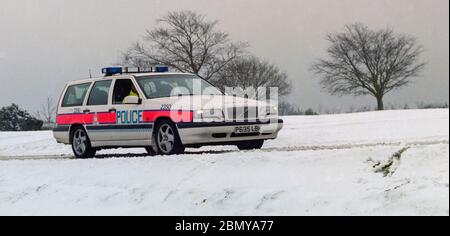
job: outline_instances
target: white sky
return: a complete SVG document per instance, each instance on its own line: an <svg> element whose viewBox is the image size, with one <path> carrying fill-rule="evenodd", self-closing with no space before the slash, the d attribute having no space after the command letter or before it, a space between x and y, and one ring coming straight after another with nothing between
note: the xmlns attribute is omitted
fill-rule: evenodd
<svg viewBox="0 0 450 236"><path fill-rule="evenodd" d="M385 103L401 105L408 103L413 106L418 102L449 102L449 0L443 0L277 0L148 0L144 1L134 0L0 0L0 107L14 102L28 109L34 109L45 101L46 96L57 98L65 82L88 77L90 68L98 76L101 67L110 65L117 61L119 52L126 49L131 43L139 39L146 28L151 29L154 25L155 19L169 11L189 9L205 14L211 19L219 19L220 28L229 32L234 40L247 41L251 44L250 50L257 55L277 64L283 70L287 72L294 85L290 100L303 108L320 106L325 109L335 107L345 110L352 105L356 107L376 104L371 98L351 97L332 97L321 91L317 80L313 78L309 68L315 59L324 55L327 43L324 39L328 32L340 31L346 23L361 22L373 28L390 26L399 32L416 36L426 49L422 59L430 61L424 75L411 86L387 97Z"/></svg>

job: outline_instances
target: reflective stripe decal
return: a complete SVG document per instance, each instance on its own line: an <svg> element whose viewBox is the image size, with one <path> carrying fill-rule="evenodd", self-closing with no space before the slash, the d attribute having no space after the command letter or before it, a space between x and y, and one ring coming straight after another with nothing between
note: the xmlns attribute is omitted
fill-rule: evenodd
<svg viewBox="0 0 450 236"><path fill-rule="evenodd" d="M57 124L60 125L69 125L77 123L80 124L93 124L95 115L94 113L90 113L88 114L62 114L57 116Z"/></svg>
<svg viewBox="0 0 450 236"><path fill-rule="evenodd" d="M147 129L152 129L154 125L150 124L139 124L137 125L106 125L90 126L86 126L86 127L89 131L96 130L128 130Z"/></svg>
<svg viewBox="0 0 450 236"><path fill-rule="evenodd" d="M85 113L65 114L61 114L57 116L57 125L67 125L78 124L93 125L97 123L100 124L117 124L117 112L99 112L97 113ZM142 113L142 123L153 123L160 117L166 117L170 118L173 122L178 123L184 123L193 121L193 111L184 111L172 110L174 111L166 110L144 110Z"/></svg>
<svg viewBox="0 0 450 236"><path fill-rule="evenodd" d="M111 130L118 131L122 130L133 131L144 131L146 132L153 129L153 124L140 124L138 125L87 125L86 127L88 131L107 131ZM68 132L71 126L67 125L59 125L53 128L53 132Z"/></svg>
<svg viewBox="0 0 450 236"><path fill-rule="evenodd" d="M171 111L167 110L168 111L152 110L144 110L143 115L143 122L146 123L151 123L155 122L157 118L162 117L169 117L172 121L176 123L185 122L192 122L193 120L193 111L181 111L175 110Z"/></svg>
<svg viewBox="0 0 450 236"><path fill-rule="evenodd" d="M279 119L275 121L259 122L260 121L252 122L237 122L239 121L233 122L212 122L184 123L178 123L177 126L179 129L198 128L216 127L233 126L237 126L258 125L279 124L283 124L283 119Z"/></svg>
<svg viewBox="0 0 450 236"><path fill-rule="evenodd" d="M116 112L108 112L100 113L101 112L97 113L97 120L99 124L116 124Z"/></svg>
<svg viewBox="0 0 450 236"><path fill-rule="evenodd" d="M78 124L94 124L96 113L85 113L81 114L77 113L79 114L62 114L57 116L57 124L60 125L69 125L77 123ZM116 113L114 112L100 112L98 113L97 114L97 122L100 124L116 124Z"/></svg>

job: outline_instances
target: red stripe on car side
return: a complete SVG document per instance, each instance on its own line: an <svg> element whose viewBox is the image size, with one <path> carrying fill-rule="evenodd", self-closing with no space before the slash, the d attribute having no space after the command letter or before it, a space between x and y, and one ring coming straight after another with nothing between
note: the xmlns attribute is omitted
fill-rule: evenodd
<svg viewBox="0 0 450 236"><path fill-rule="evenodd" d="M193 112L191 111L179 111L175 110L173 111L144 111L143 114L143 122L145 123L149 123L154 122L160 117L169 117L172 121L176 123L185 122L192 122L193 120Z"/></svg>
<svg viewBox="0 0 450 236"><path fill-rule="evenodd" d="M57 116L57 124L60 125L69 125L77 123L80 124L93 124L94 122L94 118L95 114L62 114Z"/></svg>
<svg viewBox="0 0 450 236"><path fill-rule="evenodd" d="M114 112L109 112L111 113L104 112L106 113L97 113L97 119L98 123L103 124L116 124L116 113Z"/></svg>
<svg viewBox="0 0 450 236"><path fill-rule="evenodd" d="M152 123L156 121L160 117L169 117L172 121L176 123L185 122L193 122L193 111L165 111L153 110L151 111L143 111L143 123ZM95 113L91 113L87 114L62 114L57 116L57 125L69 125L77 123L80 124L94 124ZM116 124L116 113L114 112L108 113L97 113L97 122L101 124Z"/></svg>

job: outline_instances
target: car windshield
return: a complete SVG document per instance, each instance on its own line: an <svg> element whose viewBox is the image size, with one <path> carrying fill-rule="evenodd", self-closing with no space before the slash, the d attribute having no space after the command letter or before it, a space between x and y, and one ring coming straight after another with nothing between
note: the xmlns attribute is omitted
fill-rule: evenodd
<svg viewBox="0 0 450 236"><path fill-rule="evenodd" d="M224 95L221 91L206 81L194 75L155 75L153 76L147 76L137 77L137 81L141 89L144 93L147 99L166 97L189 95Z"/></svg>

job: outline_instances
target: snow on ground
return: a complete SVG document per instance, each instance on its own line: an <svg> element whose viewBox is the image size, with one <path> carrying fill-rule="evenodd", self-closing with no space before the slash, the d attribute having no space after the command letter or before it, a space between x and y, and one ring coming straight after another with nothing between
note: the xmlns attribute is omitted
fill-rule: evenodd
<svg viewBox="0 0 450 236"><path fill-rule="evenodd" d="M414 142L448 140L449 134L449 109L438 109L436 110L412 110L377 112L315 116L297 116L283 117L285 125L278 139L267 142L265 147L292 147L349 145L406 142ZM61 144L57 144L53 138L51 131L39 131L37 132L0 132L0 160L2 157L40 155L72 155L71 147ZM123 150L109 150L101 151L100 154L121 153L144 153L145 149L125 149ZM199 150L238 150L233 147L207 147Z"/></svg>
<svg viewBox="0 0 450 236"><path fill-rule="evenodd" d="M239 152L233 147L202 148L199 152L192 148L189 154L168 157L133 155L107 155L100 159L84 160L69 159L35 160L5 160L10 156L51 155L71 155L70 147L56 144L48 132L0 133L0 158L6 159L0 162L0 215L108 215L112 214L129 215L331 215L449 215L449 109L437 110L423 110L393 111L307 117L285 117L285 126L278 139L267 143L263 150L257 151ZM389 170L389 175L375 172L374 163L389 160L393 154L405 147L409 147ZM123 150L102 151L105 153L143 153L142 149ZM216 150L211 153L204 150Z"/></svg>

